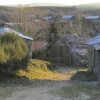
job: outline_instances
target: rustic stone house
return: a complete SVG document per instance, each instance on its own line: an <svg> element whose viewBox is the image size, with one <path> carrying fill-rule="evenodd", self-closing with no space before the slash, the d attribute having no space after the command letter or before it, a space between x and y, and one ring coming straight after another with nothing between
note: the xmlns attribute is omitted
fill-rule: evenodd
<svg viewBox="0 0 100 100"><path fill-rule="evenodd" d="M71 54L70 49L64 42L62 38L61 38L53 44L52 43L52 47L51 45L47 51L48 58L53 61L59 63L65 63L69 65L71 65Z"/></svg>
<svg viewBox="0 0 100 100"><path fill-rule="evenodd" d="M80 66L86 66L88 62L87 61L88 59L87 52L88 54L87 49L87 45L83 43L85 43L86 40L87 42L88 37L80 37L76 34L66 34L68 35L64 35L59 38L58 41L55 42L51 47L50 49L49 47L48 54L48 58L50 58L56 61L57 62L63 62L69 65Z"/></svg>
<svg viewBox="0 0 100 100"><path fill-rule="evenodd" d="M36 58L43 59L58 63L64 63L68 65L77 66L87 66L88 62L86 61L88 61L88 57L87 55L88 53L87 48L87 44L84 43L87 41L88 37L83 37L83 36L81 37L76 34L68 34L66 35L60 36L60 38L56 41L54 43L50 44L48 42L44 41L33 41L33 58Z"/></svg>
<svg viewBox="0 0 100 100"><path fill-rule="evenodd" d="M92 71L96 74L97 74L97 76L100 83L100 35L98 35L93 38L88 40L87 43L89 45L88 54L89 58L88 56L89 60L89 66Z"/></svg>

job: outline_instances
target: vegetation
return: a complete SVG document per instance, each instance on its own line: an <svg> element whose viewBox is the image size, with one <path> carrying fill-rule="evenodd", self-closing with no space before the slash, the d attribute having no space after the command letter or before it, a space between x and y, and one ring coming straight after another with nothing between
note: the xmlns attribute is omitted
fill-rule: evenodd
<svg viewBox="0 0 100 100"><path fill-rule="evenodd" d="M17 22L20 24L16 27L20 30L24 32L23 33L32 35L33 37L34 35L36 40L45 37L45 34L49 33L48 32L47 26L48 27L50 28L49 25L44 22L42 24L39 22L35 22L36 20L40 21L44 19L44 16L49 16L49 15L57 17L59 21L61 19L62 21L62 16L68 14L69 12L73 15L74 14L78 16L78 18L76 23L74 23L74 22L70 24L71 23L61 23L56 25L57 29L58 32L62 34L63 33L77 33L79 34L83 32L86 33L90 33L91 31L96 32L100 31L99 28L100 24L99 27L97 24L96 26L92 25L85 25L87 24L83 22L83 21L79 16L86 16L90 14L91 15L99 15L99 10L96 10L95 13L92 9L92 11L87 11L86 9L86 12L79 11L80 9L80 7L50 7L21 7L23 6L16 7L12 7L14 8L10 7L0 6L0 20L4 22ZM22 22L23 24L19 23Z"/></svg>
<svg viewBox="0 0 100 100"><path fill-rule="evenodd" d="M44 72L50 71L51 68L52 70L51 64L52 63L40 60L35 59L33 60L31 59L28 63L28 64L27 68L18 70L16 72L17 75L21 76L25 76L30 79L38 78L42 76L40 75L39 77L38 75L39 73ZM35 74L38 73L37 75Z"/></svg>
<svg viewBox="0 0 100 100"><path fill-rule="evenodd" d="M21 69L16 71L16 75L21 76L23 76L31 80L34 79L42 79L57 80L66 80L67 79L68 81L69 77L70 76L63 74L59 73L55 71L55 67L56 66L52 65L52 63L45 61L36 59L33 59L29 60L27 68Z"/></svg>
<svg viewBox="0 0 100 100"><path fill-rule="evenodd" d="M12 33L6 33L0 36L0 68L6 70L6 71L15 69L20 67L21 62L24 58L25 60L25 57L27 54L28 49L26 44L25 44L24 40L23 40L18 36Z"/></svg>
<svg viewBox="0 0 100 100"><path fill-rule="evenodd" d="M0 98L5 99L10 95L11 97L17 93L19 91L21 95L17 96L13 99L25 99L27 97L37 97L37 99L56 100L60 99L61 100L100 100L100 88L98 87L97 86L96 82L91 82L93 81L97 81L97 75L93 73L88 71L88 68L79 68L78 66L79 64L76 59L75 62L77 63L77 67L63 67L64 61L66 64L66 61L70 62L71 61L66 59L70 56L74 63L74 60L71 54L65 54L65 48L61 45L59 48L58 43L62 44L57 40L59 40L62 35L75 33L76 34L84 36L82 37L84 38L88 36L93 36L97 34L95 33L100 33L100 23L96 22L88 21L83 18L85 16L92 15L96 15L100 14L100 10L90 11L80 11L84 9L78 6L74 7L21 7L23 6L15 7L10 7L0 6L0 23L2 27L4 21L5 22L13 22L11 26L15 29L16 29L28 35L32 36L34 41L44 41L48 42L47 48L36 50L36 52L34 48L33 57L35 59L28 59L27 57L28 49L26 44L25 41L18 36L13 33L11 33L7 34L7 33L0 35L0 89ZM71 14L76 16L75 20L71 21L72 20L68 21L63 20L63 16L67 14ZM54 16L56 19L53 21L49 22L44 20L45 15L46 16ZM52 93L57 99L53 98L52 95L47 94L49 89ZM18 89L16 93L12 94L14 91L15 93L15 87L18 87ZM56 68L51 62L59 65ZM75 46L77 50L77 48L83 48L83 46ZM63 43L65 38L64 37L61 41L63 40ZM46 61L43 61L46 60L52 61L50 62ZM14 22L16 25L12 26ZM49 97L50 95L50 99L44 97ZM46 81L48 80L54 80L52 81ZM36 87L33 90L32 87ZM24 92L21 92L23 88ZM71 43L69 40L70 46L69 44L70 47ZM79 42L83 41L81 40L81 38ZM74 53L73 49L71 51ZM40 60L38 59L44 59L44 60ZM6 74L8 76L5 78ZM31 83L33 85L30 87ZM81 59L82 57L81 56L79 55ZM37 79L38 80L33 80L33 79ZM18 84L20 85L19 88ZM24 87L21 86L24 85ZM44 88L45 92L43 90ZM4 77L2 76L5 75ZM69 80L71 81L66 81ZM38 88L40 87L41 89ZM32 92L27 92L30 91ZM37 96L40 95L39 97ZM32 98L27 98L30 99Z"/></svg>

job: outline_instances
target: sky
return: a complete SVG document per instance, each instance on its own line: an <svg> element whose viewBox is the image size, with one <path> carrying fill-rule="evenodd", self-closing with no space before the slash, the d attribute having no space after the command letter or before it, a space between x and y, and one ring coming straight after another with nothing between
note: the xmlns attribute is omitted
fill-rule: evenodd
<svg viewBox="0 0 100 100"><path fill-rule="evenodd" d="M15 4L13 5L20 4L25 4L38 3L54 3L58 4L71 5L77 5L81 4L94 3L100 2L100 0L0 0L0 5L11 5Z"/></svg>

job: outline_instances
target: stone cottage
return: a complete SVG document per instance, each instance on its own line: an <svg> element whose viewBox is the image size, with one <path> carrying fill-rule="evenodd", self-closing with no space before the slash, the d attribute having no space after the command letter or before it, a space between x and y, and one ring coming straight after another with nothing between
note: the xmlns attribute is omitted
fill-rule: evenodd
<svg viewBox="0 0 100 100"><path fill-rule="evenodd" d="M49 47L48 54L48 58L50 58L56 61L57 62L63 62L69 65L80 66L86 66L88 62L87 61L88 59L87 52L88 54L87 49L87 44L85 44L85 41L87 41L88 37L83 37L83 36L81 37L76 34L66 34L68 35L64 35L59 38L58 41L55 42L55 45L54 43L50 49Z"/></svg>
<svg viewBox="0 0 100 100"><path fill-rule="evenodd" d="M95 37L88 40L87 43L89 45L88 54L89 62L89 66L93 72L97 74L97 77L100 83L100 35L98 35L96 36Z"/></svg>

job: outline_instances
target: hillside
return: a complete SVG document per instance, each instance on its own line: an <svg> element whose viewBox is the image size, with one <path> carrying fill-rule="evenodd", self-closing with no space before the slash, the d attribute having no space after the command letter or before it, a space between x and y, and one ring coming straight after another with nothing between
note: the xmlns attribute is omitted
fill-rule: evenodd
<svg viewBox="0 0 100 100"><path fill-rule="evenodd" d="M51 15L55 15L53 16L59 15L57 16L61 15L60 16L62 15L69 14L77 13L79 11L73 7L59 7L55 6L49 7L51 6L46 7L48 6L42 7L43 6L39 7L41 6L35 7L31 6L33 7L25 6L27 7L21 7L17 8L19 7L14 7L0 6L0 20L7 21L9 21L12 15L14 16L12 17L16 16L16 14L20 13L18 12L23 10L24 12L24 14L28 15L26 14L31 14L38 18L43 18L44 16Z"/></svg>
<svg viewBox="0 0 100 100"><path fill-rule="evenodd" d="M2 6L0 6L0 21L4 21L8 22L11 21L11 17L9 16L16 14L17 10L17 8L15 7Z"/></svg>
<svg viewBox="0 0 100 100"><path fill-rule="evenodd" d="M96 10L100 9L100 3L91 3L89 4L84 4L76 6L76 8L80 10L81 11L91 11L89 10L93 11L91 10Z"/></svg>
<svg viewBox="0 0 100 100"><path fill-rule="evenodd" d="M91 15L100 15L100 11L99 7L100 3L97 3L93 4L87 4L75 6L66 6L66 7L62 5L51 5L53 6L45 4L46 5L45 7L43 3L42 5L40 4L34 4L26 5L26 6L24 5L19 7L17 6L9 7L11 6L0 6L0 21L7 22L24 22L24 25L23 25L18 26L22 28L19 29L24 33L29 34L33 33L38 35L40 37L45 35L42 34L48 33L48 23L42 22L42 20L43 20L45 16L55 16L59 19L56 20L60 20L62 17L63 16L67 14L70 15L82 16ZM80 28L77 27L80 27L80 24L78 25L74 23L72 27L68 30L67 27L66 28L67 23L62 29L62 25L61 23L59 28L58 26L58 30L60 34L62 31L63 30L65 34L65 32L70 31L74 31L71 33L80 33ZM90 25L85 25L86 23L83 26L83 32L84 30L84 26L85 28L85 33L87 33L87 30L90 30L95 28L93 25L93 27ZM35 22L36 20L41 20L37 25ZM95 32L98 33L99 28L97 27ZM37 27L39 27L38 31L37 28ZM35 29L31 28L32 27L35 27L33 28ZM31 22L31 23L29 22L30 20ZM25 27L23 26L26 25ZM30 28L30 24L31 26ZM65 30L67 29L67 31ZM26 27L28 28L25 28ZM87 28L88 26L88 29Z"/></svg>
<svg viewBox="0 0 100 100"><path fill-rule="evenodd" d="M75 6L71 6L56 4L48 4L38 3L34 3L34 4L19 6L21 7L15 6L0 6L0 20L5 21L9 21L13 20L11 18L12 14L14 18L14 14L16 17L16 14L18 14L21 8L22 10L23 8L23 10L27 16L27 14L32 14L37 18L43 18L45 16L49 15L60 16L68 14L73 14L71 15L75 14L75 15L79 13L91 15L99 15L100 13L100 3L84 4ZM27 12L29 13L26 13Z"/></svg>
<svg viewBox="0 0 100 100"><path fill-rule="evenodd" d="M76 10L77 9L81 12L86 14L87 16L87 14L90 15L100 15L100 3L93 3L89 4L85 4L76 6Z"/></svg>
<svg viewBox="0 0 100 100"><path fill-rule="evenodd" d="M87 14L90 15L100 15L100 10L99 12L100 8L100 3L85 4L81 5L73 6L69 6L57 4L49 4L33 3L35 4L23 5L19 7L17 6L10 6L12 7L8 6L0 6L0 19L1 21L5 21L7 22L12 21L11 16L18 16L19 12L19 11L23 11L24 13L24 14L28 15L32 14L33 15L37 18L43 18L45 16L49 15L60 16L68 14L72 14L72 15L74 14L75 15L79 13L87 15Z"/></svg>

